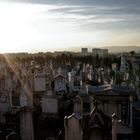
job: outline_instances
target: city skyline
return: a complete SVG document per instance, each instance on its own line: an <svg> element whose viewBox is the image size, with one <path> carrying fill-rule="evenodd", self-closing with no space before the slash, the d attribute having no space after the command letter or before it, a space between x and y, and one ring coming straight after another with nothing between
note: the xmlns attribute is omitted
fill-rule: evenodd
<svg viewBox="0 0 140 140"><path fill-rule="evenodd" d="M7 52L33 52L42 51L67 50L75 50L80 47L91 46L95 46L95 47L119 45L120 46L128 46L135 45L140 46L140 26L139 28L140 20L140 8L139 10L140 2L137 0L133 1L129 0L120 0L116 2L115 0L94 1L88 0L86 1L82 0L72 1L62 0L52 1L48 0L47 2L44 0L5 0L4 2L0 0L0 16L1 20L0 25L0 53Z"/></svg>

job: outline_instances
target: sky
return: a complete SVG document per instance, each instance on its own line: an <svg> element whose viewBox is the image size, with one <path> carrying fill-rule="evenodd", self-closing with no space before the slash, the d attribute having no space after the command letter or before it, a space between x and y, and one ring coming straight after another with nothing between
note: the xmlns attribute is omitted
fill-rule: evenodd
<svg viewBox="0 0 140 140"><path fill-rule="evenodd" d="M70 50L75 51L82 47L87 47L91 48L93 47L116 46L128 46L135 45L140 46L140 0L0 0L0 53L9 52L36 52L49 51Z"/></svg>

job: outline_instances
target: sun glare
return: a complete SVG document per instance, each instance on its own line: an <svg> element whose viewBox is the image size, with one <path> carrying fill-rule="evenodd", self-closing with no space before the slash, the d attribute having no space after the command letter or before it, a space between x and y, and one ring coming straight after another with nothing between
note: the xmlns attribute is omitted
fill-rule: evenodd
<svg viewBox="0 0 140 140"><path fill-rule="evenodd" d="M96 45L99 43L97 42L101 42L105 39L105 35L104 32L85 32L79 29L78 28L73 22L68 20L67 17L62 17L66 15L64 15L57 13L53 13L49 12L49 9L54 8L56 7L53 6L37 4L9 3L2 3L1 1L0 8L0 47L0 52L23 52L30 51L28 52L37 51L50 51L55 50L61 48L73 47L76 46L93 44ZM67 22L64 22L60 21L59 17L64 18L66 18Z"/></svg>

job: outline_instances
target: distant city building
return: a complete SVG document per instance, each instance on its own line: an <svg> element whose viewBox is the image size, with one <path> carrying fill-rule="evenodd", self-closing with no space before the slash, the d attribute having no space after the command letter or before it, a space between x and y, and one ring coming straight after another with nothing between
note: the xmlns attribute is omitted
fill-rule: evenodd
<svg viewBox="0 0 140 140"><path fill-rule="evenodd" d="M108 49L94 48L92 50L92 54L93 56L97 56L98 55L100 57L106 57L108 54Z"/></svg>
<svg viewBox="0 0 140 140"><path fill-rule="evenodd" d="M81 48L81 52L82 56L87 56L88 54L88 48Z"/></svg>

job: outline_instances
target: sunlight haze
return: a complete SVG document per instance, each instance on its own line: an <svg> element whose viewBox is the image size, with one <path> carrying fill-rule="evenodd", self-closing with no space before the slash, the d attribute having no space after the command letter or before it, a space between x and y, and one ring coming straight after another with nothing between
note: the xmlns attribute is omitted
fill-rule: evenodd
<svg viewBox="0 0 140 140"><path fill-rule="evenodd" d="M129 5L118 5L112 4L111 6L107 6L103 3L104 4L97 3L97 5L89 2L87 5L82 3L74 3L74 1L71 3L46 3L43 1L39 0L35 2L31 1L12 1L8 0L5 2L0 1L0 52L26 52L49 51L53 51L61 49L66 50L70 50L71 48L83 46L94 46L98 47L116 45L140 45L140 38L139 40L140 32L140 26L139 28L140 18L139 14L140 12L139 8L135 4L131 9ZM129 12L132 8L134 8L134 12Z"/></svg>

